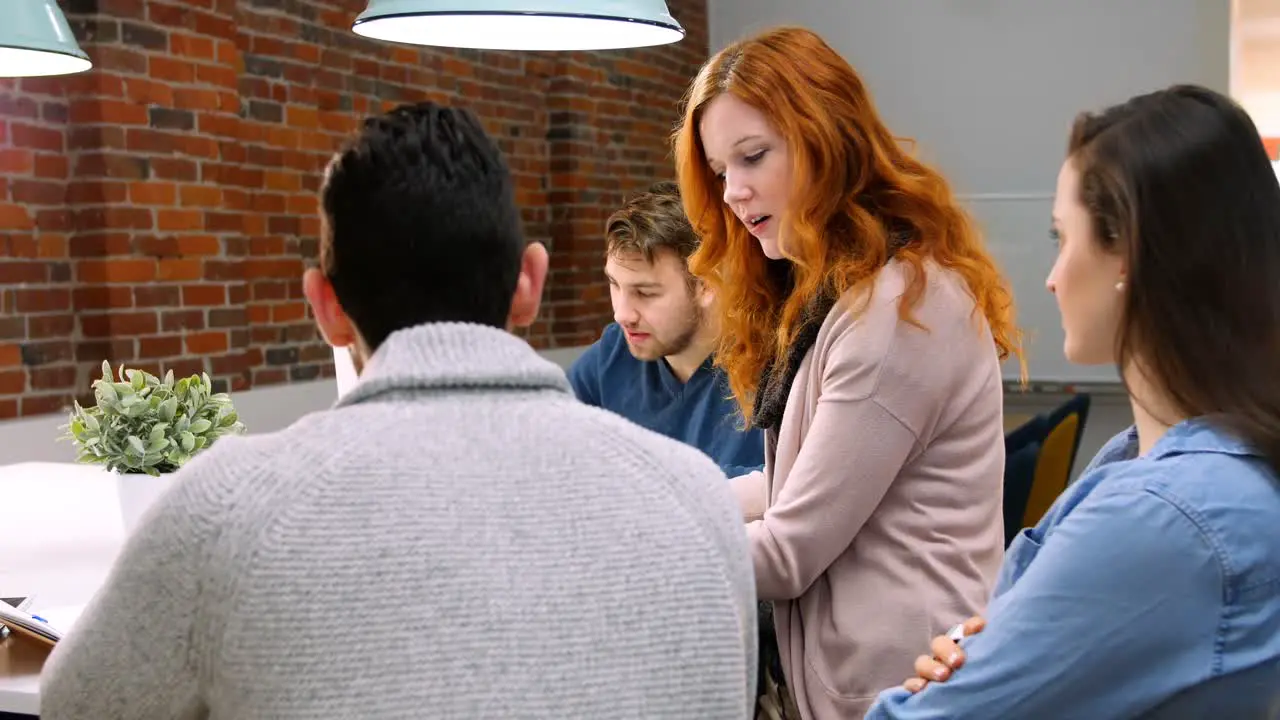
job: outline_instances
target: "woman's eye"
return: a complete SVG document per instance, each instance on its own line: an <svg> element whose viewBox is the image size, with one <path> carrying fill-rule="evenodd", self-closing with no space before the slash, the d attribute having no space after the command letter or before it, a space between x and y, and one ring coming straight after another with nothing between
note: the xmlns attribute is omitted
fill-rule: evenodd
<svg viewBox="0 0 1280 720"><path fill-rule="evenodd" d="M766 150L761 150L757 152L744 158L745 162L753 165L760 161L764 157Z"/></svg>

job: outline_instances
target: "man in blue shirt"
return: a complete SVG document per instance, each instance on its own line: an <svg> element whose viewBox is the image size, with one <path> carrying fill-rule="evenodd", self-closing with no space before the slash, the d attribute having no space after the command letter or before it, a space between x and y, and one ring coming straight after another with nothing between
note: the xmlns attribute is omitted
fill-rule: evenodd
<svg viewBox="0 0 1280 720"><path fill-rule="evenodd" d="M602 335L570 368L568 377L580 401L615 412L644 427L696 447L717 462L729 478L763 467L763 432L743 429L742 415L732 399L724 373L713 365L712 353L717 337L707 310L715 298L688 273L687 260L699 241L684 213L676 183L659 182L637 196L611 216L606 225L606 276L609 283L615 322L607 326Z"/></svg>

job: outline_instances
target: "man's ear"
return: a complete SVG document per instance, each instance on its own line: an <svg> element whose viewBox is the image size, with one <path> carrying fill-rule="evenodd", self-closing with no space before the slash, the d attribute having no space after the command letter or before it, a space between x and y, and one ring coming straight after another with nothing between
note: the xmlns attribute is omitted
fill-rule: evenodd
<svg viewBox="0 0 1280 720"><path fill-rule="evenodd" d="M707 284L701 280L695 279L694 289L696 302L704 310L708 310L714 305L716 298L714 290Z"/></svg>
<svg viewBox="0 0 1280 720"><path fill-rule="evenodd" d="M304 294L313 311L320 332L328 344L335 347L346 347L356 344L358 338L355 328L339 303L332 285L326 276L317 268L308 268L304 273L302 281Z"/></svg>
<svg viewBox="0 0 1280 720"><path fill-rule="evenodd" d="M528 327L536 320L539 311L545 280L549 265L548 250L540 243L534 242L527 246L522 257L520 272L511 304L508 320L508 328Z"/></svg>

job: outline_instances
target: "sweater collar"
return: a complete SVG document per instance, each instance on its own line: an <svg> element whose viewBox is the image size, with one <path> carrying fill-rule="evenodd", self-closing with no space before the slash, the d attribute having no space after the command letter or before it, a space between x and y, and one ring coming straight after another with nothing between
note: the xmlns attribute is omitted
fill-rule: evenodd
<svg viewBox="0 0 1280 720"><path fill-rule="evenodd" d="M440 389L444 388L471 389L555 390L570 394L570 387L563 369L540 355L524 340L502 329L475 324L457 323L430 323L396 331L386 339L365 365L357 385L338 401L338 406L353 405L388 392Z"/></svg>

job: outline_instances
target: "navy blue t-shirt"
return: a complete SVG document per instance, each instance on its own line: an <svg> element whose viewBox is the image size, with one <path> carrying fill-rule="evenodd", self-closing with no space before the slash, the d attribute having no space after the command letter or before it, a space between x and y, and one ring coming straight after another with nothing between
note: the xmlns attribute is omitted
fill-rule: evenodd
<svg viewBox="0 0 1280 720"><path fill-rule="evenodd" d="M729 478L763 468L764 435L762 430L741 430L741 413L732 398L724 373L713 366L709 357L684 384L675 376L665 360L647 361L636 359L627 347L623 331L615 322L604 329L601 339L586 350L569 369L568 376L576 395L582 402L612 411L644 427L697 448L717 462Z"/></svg>

